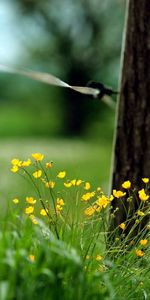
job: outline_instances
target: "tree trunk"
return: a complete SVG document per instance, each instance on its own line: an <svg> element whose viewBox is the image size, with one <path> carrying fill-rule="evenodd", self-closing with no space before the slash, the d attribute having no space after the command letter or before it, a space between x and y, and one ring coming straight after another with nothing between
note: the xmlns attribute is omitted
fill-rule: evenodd
<svg viewBox="0 0 150 300"><path fill-rule="evenodd" d="M121 183L126 180L130 180L135 188L141 188L142 184L141 177L150 177L150 0L129 0L127 8L127 19L125 31L125 42L123 46L122 57L122 74L117 115L117 121L115 137L114 150L113 167L111 184L111 188L120 189L121 187ZM123 209L120 199L116 200L112 203L114 211L116 207L120 207L114 222L115 227L124 221L125 215L124 207ZM133 203L132 211L133 210L137 209L138 203Z"/></svg>

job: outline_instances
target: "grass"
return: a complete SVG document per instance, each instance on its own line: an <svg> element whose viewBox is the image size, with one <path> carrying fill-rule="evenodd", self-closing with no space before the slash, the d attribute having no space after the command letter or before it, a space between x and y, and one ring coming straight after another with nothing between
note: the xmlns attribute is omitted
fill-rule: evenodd
<svg viewBox="0 0 150 300"><path fill-rule="evenodd" d="M9 214L7 220L7 227L3 226L0 237L0 300L13 299L22 300L35 298L40 300L55 299L72 300L76 299L95 300L103 299L108 300L120 300L149 299L150 294L149 287L150 271L148 266L149 262L149 258L139 259L129 255L120 257L116 260L112 260L108 258L101 262L97 263L95 270L91 271L87 269L82 257L75 248L71 247L64 241L56 239L48 228L42 222L37 228L23 218L19 220L18 218Z"/></svg>
<svg viewBox="0 0 150 300"><path fill-rule="evenodd" d="M42 300L55 299L72 300L76 299L95 300L120 300L149 299L150 295L149 282L150 276L149 233L147 225L143 230L139 230L136 237L131 239L132 228L127 237L124 230L132 222L128 215L123 226L115 229L115 238L111 244L107 243L108 229L108 216L112 199L96 187L103 185L107 192L111 148L110 144L99 145L89 141L71 140L35 140L24 139L16 140L11 140L3 140L1 144L1 162L2 177L1 194L3 195L1 203L0 238L0 300L23 300L36 298ZM47 161L54 159L53 167L49 170L43 169L41 163L34 163L28 168L34 187L24 180L25 176L30 180L30 175L26 174L25 169L19 168L19 174L24 177L15 174L11 174L9 161L14 157L18 157L22 160L28 158L33 152L40 152L44 154ZM149 203L147 194L149 190L148 183L143 182L144 190L140 192L141 202L140 209L145 215L149 215ZM92 186L85 190L85 181L77 185L77 181L71 181L71 188L64 187L64 182L67 182L67 178L71 180L75 178L89 181ZM43 176L44 182L31 176L37 169L46 170L49 178ZM138 215L136 211L132 218L136 228L141 220L142 222L143 215ZM56 184L55 188L45 188L45 180L55 180ZM56 173L66 170L67 174L65 178L57 178ZM130 185L128 181L124 185L124 190L128 194L127 189L130 189ZM21 200L17 205L11 201L16 196ZM33 199L27 200L26 196L34 197L38 202L32 204ZM62 203L58 205L58 197L64 199L65 205ZM8 202L4 212L4 201ZM40 213L44 206L45 215ZM26 208L34 211L29 213ZM129 201L127 197L122 201ZM116 191L113 196L118 196Z"/></svg>

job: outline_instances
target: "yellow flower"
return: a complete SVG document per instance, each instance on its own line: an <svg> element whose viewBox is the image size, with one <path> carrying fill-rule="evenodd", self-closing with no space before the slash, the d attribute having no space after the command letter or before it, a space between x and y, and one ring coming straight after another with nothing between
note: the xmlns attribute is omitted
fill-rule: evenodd
<svg viewBox="0 0 150 300"><path fill-rule="evenodd" d="M148 240L147 239L144 239L140 240L140 245L142 246L146 246L148 244Z"/></svg>
<svg viewBox="0 0 150 300"><path fill-rule="evenodd" d="M63 207L61 205L57 204L56 207L56 212L59 214L63 209Z"/></svg>
<svg viewBox="0 0 150 300"><path fill-rule="evenodd" d="M14 204L18 204L19 203L19 199L15 198L12 200Z"/></svg>
<svg viewBox="0 0 150 300"><path fill-rule="evenodd" d="M79 186L83 181L79 179L77 180L76 181L76 186Z"/></svg>
<svg viewBox="0 0 150 300"><path fill-rule="evenodd" d="M139 210L137 211L137 215L143 217L141 216L145 216L145 213Z"/></svg>
<svg viewBox="0 0 150 300"><path fill-rule="evenodd" d="M18 163L18 167L22 167L22 163L24 163L20 160Z"/></svg>
<svg viewBox="0 0 150 300"><path fill-rule="evenodd" d="M125 223L122 223L118 226L123 230L126 228L126 227Z"/></svg>
<svg viewBox="0 0 150 300"><path fill-rule="evenodd" d="M55 182L51 181L47 182L45 184L46 189L47 188L54 188L55 184Z"/></svg>
<svg viewBox="0 0 150 300"><path fill-rule="evenodd" d="M30 204L35 204L36 202L36 200L32 197L26 197L26 202Z"/></svg>
<svg viewBox="0 0 150 300"><path fill-rule="evenodd" d="M64 186L68 188L69 188L73 185L72 184L71 182L68 182L64 183Z"/></svg>
<svg viewBox="0 0 150 300"><path fill-rule="evenodd" d="M113 196L117 198L120 198L126 195L125 191L124 194L122 191L118 190L118 191L114 189L113 192Z"/></svg>
<svg viewBox="0 0 150 300"><path fill-rule="evenodd" d="M27 163L28 165L29 161L23 162L16 158L15 158L11 160L12 167L11 171L12 169L12 172L16 172L14 171L19 169L17 169L18 166L18 168L23 166L23 163L27 164L25 163Z"/></svg>
<svg viewBox="0 0 150 300"><path fill-rule="evenodd" d="M92 216L95 212L94 206L93 208L92 206L87 208L86 208L84 212L86 216Z"/></svg>
<svg viewBox="0 0 150 300"><path fill-rule="evenodd" d="M145 201L148 200L149 196L146 194L144 189L142 189L138 191L139 197L141 201Z"/></svg>
<svg viewBox="0 0 150 300"><path fill-rule="evenodd" d="M32 163L30 159L27 160L22 162L21 166L24 167L30 166Z"/></svg>
<svg viewBox="0 0 150 300"><path fill-rule="evenodd" d="M15 158L11 160L11 164L15 166L18 166L19 161L20 160Z"/></svg>
<svg viewBox="0 0 150 300"><path fill-rule="evenodd" d="M66 171L62 171L58 173L57 177L61 179L63 179L66 175Z"/></svg>
<svg viewBox="0 0 150 300"><path fill-rule="evenodd" d="M109 199L111 202L114 198L114 196L112 195L110 195Z"/></svg>
<svg viewBox="0 0 150 300"><path fill-rule="evenodd" d="M94 192L90 192L91 197L94 197L95 196L95 192L93 191Z"/></svg>
<svg viewBox="0 0 150 300"><path fill-rule="evenodd" d="M27 207L25 209L25 213L28 214L32 214L34 210L34 207L32 206Z"/></svg>
<svg viewBox="0 0 150 300"><path fill-rule="evenodd" d="M42 175L42 171L40 170L38 170L33 173L33 177L37 179L41 177Z"/></svg>
<svg viewBox="0 0 150 300"><path fill-rule="evenodd" d="M42 161L44 157L44 155L40 153L33 153L32 156L36 161Z"/></svg>
<svg viewBox="0 0 150 300"><path fill-rule="evenodd" d="M95 192L87 192L87 193L82 195L81 199L84 201L88 201L89 200L93 197L95 196Z"/></svg>
<svg viewBox="0 0 150 300"><path fill-rule="evenodd" d="M149 183L149 178L142 178L142 181L145 183Z"/></svg>
<svg viewBox="0 0 150 300"><path fill-rule="evenodd" d="M42 216L47 216L48 210L49 209L42 209L41 208L40 213Z"/></svg>
<svg viewBox="0 0 150 300"><path fill-rule="evenodd" d="M100 196L102 197L98 197L98 201L97 199L96 204L101 208L99 209L106 208L109 203L109 201L108 197L107 197L104 195Z"/></svg>
<svg viewBox="0 0 150 300"><path fill-rule="evenodd" d="M89 190L91 187L90 183L88 182L86 182L84 188L85 190Z"/></svg>
<svg viewBox="0 0 150 300"><path fill-rule="evenodd" d="M74 187L76 184L76 179L72 179L74 180L71 180L71 183Z"/></svg>
<svg viewBox="0 0 150 300"><path fill-rule="evenodd" d="M131 187L131 183L128 179L128 181L125 181L122 185L123 188L125 189L129 189Z"/></svg>
<svg viewBox="0 0 150 300"><path fill-rule="evenodd" d="M136 249L135 252L135 254L139 257L143 257L145 253L144 252L144 251Z"/></svg>
<svg viewBox="0 0 150 300"><path fill-rule="evenodd" d="M13 165L12 169L11 167L11 172L15 173L18 172L19 169L17 165Z"/></svg>
<svg viewBox="0 0 150 300"><path fill-rule="evenodd" d="M61 206L64 206L65 204L63 199L61 198L57 198L57 204Z"/></svg>
<svg viewBox="0 0 150 300"><path fill-rule="evenodd" d="M72 186L79 186L82 182L82 180L78 179L79 180L74 179L70 181Z"/></svg>
<svg viewBox="0 0 150 300"><path fill-rule="evenodd" d="M79 186L83 181L79 179L78 180L74 179L72 180L64 183L64 185L65 187L70 188L72 186Z"/></svg>
<svg viewBox="0 0 150 300"><path fill-rule="evenodd" d="M34 215L32 214L31 213L30 218L31 220L34 225L37 225L38 223L38 222Z"/></svg>
<svg viewBox="0 0 150 300"><path fill-rule="evenodd" d="M104 258L100 255L97 255L95 259L97 260L95 261L100 261Z"/></svg>
<svg viewBox="0 0 150 300"><path fill-rule="evenodd" d="M51 169L52 167L52 162L47 162L45 165L47 169Z"/></svg>
<svg viewBox="0 0 150 300"><path fill-rule="evenodd" d="M29 254L29 256L28 257L31 262L34 262L35 260L35 256L33 254Z"/></svg>

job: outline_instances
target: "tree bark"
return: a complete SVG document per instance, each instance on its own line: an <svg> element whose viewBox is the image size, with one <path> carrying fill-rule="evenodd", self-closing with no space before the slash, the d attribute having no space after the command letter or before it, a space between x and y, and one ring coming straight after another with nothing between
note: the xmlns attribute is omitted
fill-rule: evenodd
<svg viewBox="0 0 150 300"><path fill-rule="evenodd" d="M122 183L126 180L130 180L135 188L141 188L142 184L141 178L146 177L150 177L150 0L129 0L127 10L128 10L125 29L125 41L123 45L122 58L122 70L119 101L118 105L116 130L114 144L114 151L113 166L111 184L111 188L120 189ZM119 210L114 221L115 222L114 226L117 226L124 221L125 215L124 207L122 207L120 199L112 201L113 209L114 211L119 206ZM133 210L137 209L138 204L133 202Z"/></svg>

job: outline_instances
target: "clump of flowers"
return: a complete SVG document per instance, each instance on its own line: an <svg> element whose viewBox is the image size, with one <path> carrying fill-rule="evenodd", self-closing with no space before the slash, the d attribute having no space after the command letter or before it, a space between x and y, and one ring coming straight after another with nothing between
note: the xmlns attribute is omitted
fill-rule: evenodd
<svg viewBox="0 0 150 300"><path fill-rule="evenodd" d="M85 258L89 257L88 261L93 257L94 263L99 264L100 269L105 269L103 262L106 256L111 254L121 255L126 252L130 251L131 246L134 247L134 256L140 258L145 257L145 253L149 245L148 238L137 231L137 237L133 236L133 232L137 229L139 224L147 214L149 209L149 178L142 178L141 183L141 189L136 190L130 180L123 181L120 189L113 189L112 194L106 195L100 187L93 189L91 182L78 178L70 178L66 170L54 171L54 164L48 161L46 162L43 154L39 153L34 153L26 160L21 160L17 158L12 159L11 164L11 172L20 174L29 179L34 188L34 194L26 195L22 200L16 196L12 201L18 207L22 201L23 212L24 216L32 222L32 224L37 226L42 221L47 223L51 231L55 234L57 238L62 239L66 236L70 241L74 241L74 231L78 239L79 247L82 251ZM115 237L109 248L107 246L102 254L99 250L100 244L105 242L107 245L107 237L110 230L110 221L114 219L119 212L120 202L125 209L126 215L125 219L120 222L114 230ZM137 210L131 211L132 205L132 201L139 203ZM29 259L33 262L35 258L31 255ZM95 250L95 255L91 252ZM115 202L118 204L114 206ZM113 206L116 208L112 210ZM147 230L149 225L147 224ZM88 240L87 238L88 231Z"/></svg>

